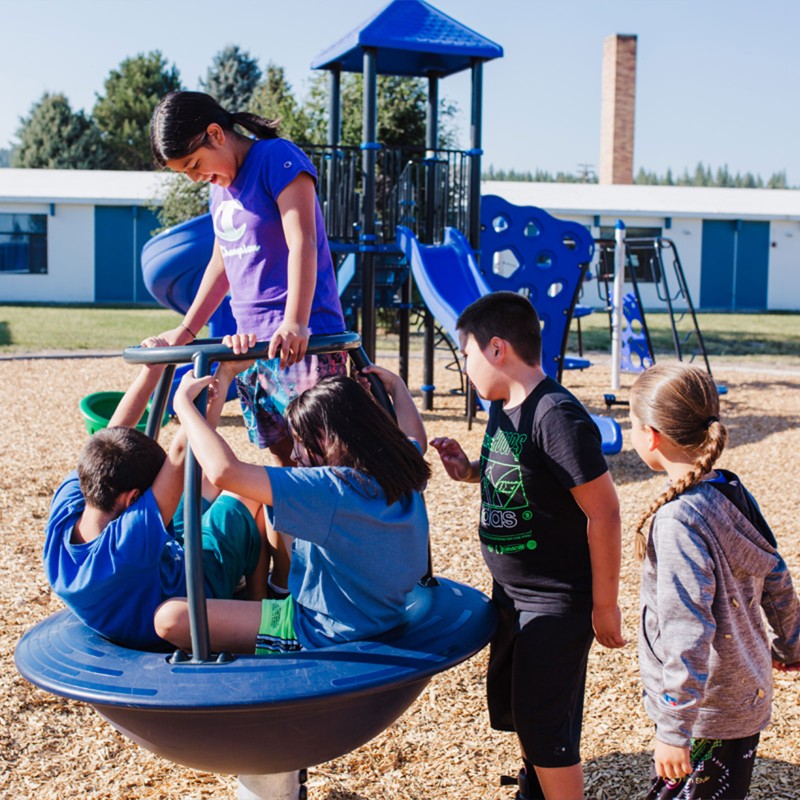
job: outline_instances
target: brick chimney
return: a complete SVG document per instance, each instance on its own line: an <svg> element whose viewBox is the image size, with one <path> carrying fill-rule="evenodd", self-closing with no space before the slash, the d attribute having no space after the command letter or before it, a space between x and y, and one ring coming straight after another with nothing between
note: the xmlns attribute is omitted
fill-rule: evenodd
<svg viewBox="0 0 800 800"><path fill-rule="evenodd" d="M616 34L607 37L604 41L601 116L601 139L599 184L633 184L634 122L637 35Z"/></svg>

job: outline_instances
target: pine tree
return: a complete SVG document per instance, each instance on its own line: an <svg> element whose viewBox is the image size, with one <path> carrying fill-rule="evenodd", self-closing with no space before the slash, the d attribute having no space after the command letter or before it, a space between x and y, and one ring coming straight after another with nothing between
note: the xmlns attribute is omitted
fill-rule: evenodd
<svg viewBox="0 0 800 800"><path fill-rule="evenodd" d="M427 106L427 88L423 79L378 75L377 88L377 141L388 147L421 147L425 145ZM358 146L362 141L363 78L361 74L344 73L341 82L341 100L342 112L340 145ZM327 124L329 116L330 77L327 72L320 72L312 78L308 99L303 106L309 121L310 133L313 141L317 143L327 142ZM456 105L446 100L439 100L439 128L438 147L443 148L453 147L457 138L454 120L458 110Z"/></svg>
<svg viewBox="0 0 800 800"><path fill-rule="evenodd" d="M255 92L261 81L262 73L257 61L251 57L248 52L240 50L239 45L229 45L216 54L207 73L205 81L199 82L203 91L213 96L227 110L233 112L247 110Z"/></svg>
<svg viewBox="0 0 800 800"><path fill-rule="evenodd" d="M269 62L264 79L254 92L248 110L269 119L278 119L280 123L280 136L299 143L307 143L312 141L308 118L293 94L292 88L286 77L284 68ZM326 141L323 137L316 143L322 143Z"/></svg>
<svg viewBox="0 0 800 800"><path fill-rule="evenodd" d="M149 135L150 121L154 108L166 93L182 88L177 67L168 68L160 52L153 51L148 54L125 59L117 70L112 70L104 84L105 94L98 97L93 112L93 116L117 162L117 168L129 170L149 170L154 168L150 146Z"/></svg>
<svg viewBox="0 0 800 800"><path fill-rule="evenodd" d="M78 169L95 169L114 168L114 159L102 139L100 131L91 119L86 117L82 111L73 112L66 95L45 93L39 101L33 105L29 117L21 119L21 126L17 132L20 143L13 153L12 166L24 168Z"/></svg>

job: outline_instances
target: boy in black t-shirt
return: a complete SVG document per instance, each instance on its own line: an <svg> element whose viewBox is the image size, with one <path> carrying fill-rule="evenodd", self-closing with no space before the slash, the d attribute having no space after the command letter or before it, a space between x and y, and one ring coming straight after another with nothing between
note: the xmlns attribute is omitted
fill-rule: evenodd
<svg viewBox="0 0 800 800"><path fill-rule="evenodd" d="M482 553L493 577L493 597L500 613L500 626L492 642L487 679L487 697L492 728L517 732L525 766L520 773L517 799L583 800L583 777L579 750L587 659L593 637L608 648L624 646L617 602L620 564L620 522L618 498L603 455L599 431L579 401L541 370L541 328L535 309L525 297L511 292L496 292L483 297L466 308L457 321L467 374L480 395L492 403L479 461L470 461L457 441L443 437L431 441L452 479L481 483L481 516L479 530Z"/></svg>

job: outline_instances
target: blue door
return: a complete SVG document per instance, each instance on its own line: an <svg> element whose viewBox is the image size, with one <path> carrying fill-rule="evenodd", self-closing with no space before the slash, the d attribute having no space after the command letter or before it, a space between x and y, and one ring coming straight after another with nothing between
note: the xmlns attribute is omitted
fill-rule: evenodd
<svg viewBox="0 0 800 800"><path fill-rule="evenodd" d="M737 231L737 253L734 286L734 306L735 310L756 311L764 311L767 307L768 269L770 241L769 222L740 222Z"/></svg>
<svg viewBox="0 0 800 800"><path fill-rule="evenodd" d="M109 303L154 302L143 281L141 266L141 251L145 242L151 238L152 232L159 224L155 214L147 208L132 206L96 206L95 211L95 301Z"/></svg>
<svg viewBox="0 0 800 800"><path fill-rule="evenodd" d="M703 220L701 260L700 310L765 310L767 306L767 294L769 247L769 223L735 220Z"/></svg>

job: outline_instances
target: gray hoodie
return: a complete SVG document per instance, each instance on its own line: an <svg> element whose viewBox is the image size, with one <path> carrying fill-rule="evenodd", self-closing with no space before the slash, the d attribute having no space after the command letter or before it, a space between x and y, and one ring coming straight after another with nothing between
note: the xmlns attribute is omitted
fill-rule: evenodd
<svg viewBox="0 0 800 800"><path fill-rule="evenodd" d="M737 507L714 487L704 482L658 509L652 524L643 567L639 656L646 711L656 724L658 740L679 747L689 746L691 737L727 739L747 737L760 731L769 723L773 686L771 657L784 663L800 662L800 604L784 561ZM762 616L762 608L771 631L767 632Z"/></svg>

